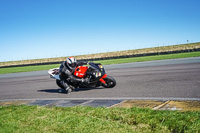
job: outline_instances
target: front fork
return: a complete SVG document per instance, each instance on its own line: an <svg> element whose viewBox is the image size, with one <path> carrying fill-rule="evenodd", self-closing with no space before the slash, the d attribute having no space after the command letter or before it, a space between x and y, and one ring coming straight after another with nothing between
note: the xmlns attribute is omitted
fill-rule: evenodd
<svg viewBox="0 0 200 133"><path fill-rule="evenodd" d="M104 84L106 84L105 80L104 80L107 76L107 74L105 74L100 78L100 82Z"/></svg>

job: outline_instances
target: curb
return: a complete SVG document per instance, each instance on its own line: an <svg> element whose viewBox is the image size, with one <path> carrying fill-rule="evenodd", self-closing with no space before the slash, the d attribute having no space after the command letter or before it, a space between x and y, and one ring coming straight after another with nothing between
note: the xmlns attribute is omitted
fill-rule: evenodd
<svg viewBox="0 0 200 133"><path fill-rule="evenodd" d="M146 108L150 108L156 110L172 110L191 111L200 111L200 101L191 101L171 100L164 101L160 100L115 100L105 99L89 100L85 99L83 100L79 99L77 100L22 100L16 101L18 100L12 101L0 101L0 106L22 105L39 106L44 106L53 107L51 106L64 107L83 106L99 107L116 108L114 107L130 108L135 107Z"/></svg>

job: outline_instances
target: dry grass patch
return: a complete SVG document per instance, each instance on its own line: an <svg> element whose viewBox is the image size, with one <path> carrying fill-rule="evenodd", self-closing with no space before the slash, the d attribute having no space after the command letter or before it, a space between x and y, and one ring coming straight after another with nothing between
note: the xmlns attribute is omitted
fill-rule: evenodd
<svg viewBox="0 0 200 133"><path fill-rule="evenodd" d="M144 54L155 53L168 52L184 50L196 49L200 48L200 42L196 43L185 44L169 46L157 47L149 48L133 50L122 51L112 52L103 53L93 54L84 55L74 56L77 60L86 59L102 58L113 57L133 55ZM4 62L0 62L0 66L10 66L14 65L31 64L40 63L57 62L61 62L67 59L65 58L67 57L59 57L57 58L50 58L40 59L28 60L14 61Z"/></svg>

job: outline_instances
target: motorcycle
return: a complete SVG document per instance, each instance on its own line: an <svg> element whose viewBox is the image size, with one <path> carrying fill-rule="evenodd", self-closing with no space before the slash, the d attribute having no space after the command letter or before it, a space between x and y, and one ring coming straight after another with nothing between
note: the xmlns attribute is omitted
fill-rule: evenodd
<svg viewBox="0 0 200 133"><path fill-rule="evenodd" d="M87 83L75 83L68 81L68 83L71 87L75 89L76 88L89 88L98 87L102 86L106 88L112 88L116 86L116 80L112 77L106 74L104 67L99 63L89 62L89 66L80 66L76 67L75 71L74 72L74 76L78 77L79 78L88 78L89 80L89 82ZM61 82L59 76L59 68L53 68L55 69L51 69L47 72L50 74L50 78L56 79L56 83L60 88L64 89L64 88L60 82Z"/></svg>

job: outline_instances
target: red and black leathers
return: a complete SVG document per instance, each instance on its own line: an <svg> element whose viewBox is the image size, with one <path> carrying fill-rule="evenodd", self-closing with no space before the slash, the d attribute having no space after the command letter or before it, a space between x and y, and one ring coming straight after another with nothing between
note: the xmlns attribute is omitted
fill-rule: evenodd
<svg viewBox="0 0 200 133"><path fill-rule="evenodd" d="M73 73L74 73L74 70L73 70L68 67L67 68L66 62L63 62L60 66L59 71L59 75L61 83L65 88L67 90L69 87L68 83L70 82L74 83L75 82L84 82L87 80L75 77ZM88 63L86 62L78 62L77 65L78 66L86 65Z"/></svg>

